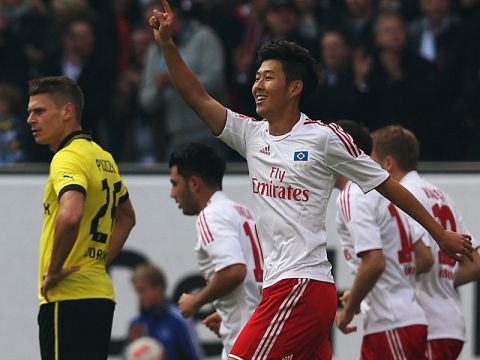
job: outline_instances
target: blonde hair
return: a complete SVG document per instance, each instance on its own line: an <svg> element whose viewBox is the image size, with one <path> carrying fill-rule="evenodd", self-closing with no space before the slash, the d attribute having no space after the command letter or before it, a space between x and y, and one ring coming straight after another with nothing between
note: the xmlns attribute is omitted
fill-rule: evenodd
<svg viewBox="0 0 480 360"><path fill-rule="evenodd" d="M398 167L403 171L407 172L417 169L419 158L419 143L415 135L409 130L399 125L390 125L373 132L372 134L373 144L373 151L378 157L380 161L384 160L386 156L391 156L396 159Z"/></svg>
<svg viewBox="0 0 480 360"><path fill-rule="evenodd" d="M162 270L158 267L150 263L146 263L137 266L134 271L131 280L134 283L138 281L146 281L149 285L154 286L160 286L165 289L167 285L165 276Z"/></svg>

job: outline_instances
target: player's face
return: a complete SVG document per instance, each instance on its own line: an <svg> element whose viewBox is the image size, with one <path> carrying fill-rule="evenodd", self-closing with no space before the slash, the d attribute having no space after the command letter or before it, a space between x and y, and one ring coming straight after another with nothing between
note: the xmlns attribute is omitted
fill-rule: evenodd
<svg viewBox="0 0 480 360"><path fill-rule="evenodd" d="M178 172L177 166L173 166L170 170L171 179L170 179L172 187L170 196L175 200L179 207L185 215L198 215L198 210L192 192L190 191L189 184Z"/></svg>
<svg viewBox="0 0 480 360"><path fill-rule="evenodd" d="M39 144L50 145L51 148L56 149L64 137L64 130L65 106L59 107L48 94L38 94L30 97L28 108L29 115L27 121L27 122L31 128L34 139Z"/></svg>
<svg viewBox="0 0 480 360"><path fill-rule="evenodd" d="M263 117L267 119L276 113L282 112L289 100L285 75L282 64L279 60L266 60L261 65L256 74L255 81L252 88L252 92L256 105L256 112Z"/></svg>
<svg viewBox="0 0 480 360"><path fill-rule="evenodd" d="M141 309L145 310L149 310L153 309L162 303L164 298L164 289L160 286L154 286L148 283L147 281L139 279L134 282L134 287L137 294Z"/></svg>

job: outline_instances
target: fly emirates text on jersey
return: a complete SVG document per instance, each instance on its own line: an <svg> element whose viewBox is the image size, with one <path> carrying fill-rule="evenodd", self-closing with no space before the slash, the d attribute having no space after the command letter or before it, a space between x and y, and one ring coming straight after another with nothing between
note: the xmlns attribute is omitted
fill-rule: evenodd
<svg viewBox="0 0 480 360"><path fill-rule="evenodd" d="M252 175L252 183L253 193L258 195L286 200L292 200L300 202L308 202L310 198L310 190L299 187L295 187L291 185L285 186L283 183L286 176L286 171L278 167L272 167L269 176L271 180L268 182L262 182L256 177Z"/></svg>

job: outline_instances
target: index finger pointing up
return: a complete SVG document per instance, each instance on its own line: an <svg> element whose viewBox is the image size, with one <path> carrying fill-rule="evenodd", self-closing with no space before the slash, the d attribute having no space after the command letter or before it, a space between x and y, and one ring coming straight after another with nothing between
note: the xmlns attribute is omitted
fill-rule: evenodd
<svg viewBox="0 0 480 360"><path fill-rule="evenodd" d="M167 0L161 0L161 2L163 6L166 13L170 15L171 13L172 15L172 11L170 6Z"/></svg>

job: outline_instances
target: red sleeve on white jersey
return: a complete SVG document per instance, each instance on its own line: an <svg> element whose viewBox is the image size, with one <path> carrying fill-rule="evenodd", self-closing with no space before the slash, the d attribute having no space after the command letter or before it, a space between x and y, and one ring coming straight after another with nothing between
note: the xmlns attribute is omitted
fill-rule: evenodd
<svg viewBox="0 0 480 360"><path fill-rule="evenodd" d="M258 126L262 124L263 122L247 116L234 112L227 108L227 117L225 126L223 132L217 137L238 152L244 157L246 157L248 147L247 144L252 132L258 130Z"/></svg>
<svg viewBox="0 0 480 360"><path fill-rule="evenodd" d="M337 126L331 124L327 127L331 130L328 135L324 150L325 156L325 165L335 173L346 177L354 182L366 193L378 186L388 179L389 174L368 156L357 148L350 136Z"/></svg>
<svg viewBox="0 0 480 360"><path fill-rule="evenodd" d="M229 209L222 209L222 211L207 211L211 208L205 208L199 215L197 219L197 229L201 243L200 245L207 253L214 266L214 271L217 272L229 266L236 264L246 264L244 255L241 244L241 240L239 232L239 226L234 213Z"/></svg>
<svg viewBox="0 0 480 360"><path fill-rule="evenodd" d="M357 255L363 252L376 249L383 249L379 224L377 222L376 209L378 205L378 200L381 195L375 192L367 194L363 194L357 186L353 184L349 190L348 197L345 198L345 206L349 209L347 213L342 210L342 217L346 215L349 218L344 218L346 226L354 242L354 250Z"/></svg>

